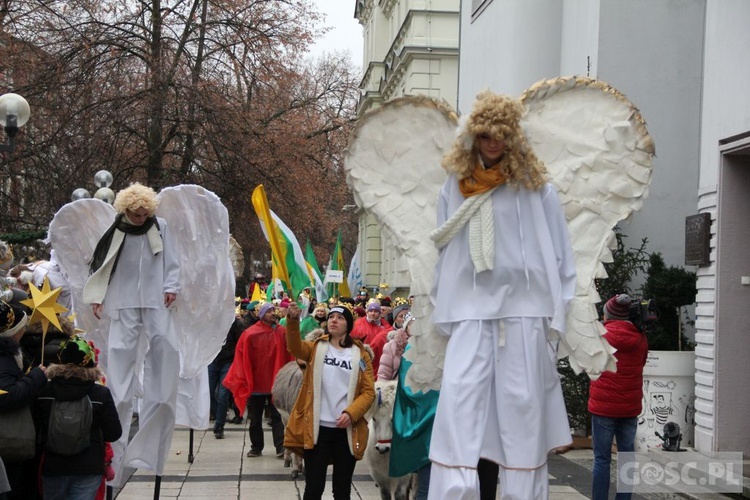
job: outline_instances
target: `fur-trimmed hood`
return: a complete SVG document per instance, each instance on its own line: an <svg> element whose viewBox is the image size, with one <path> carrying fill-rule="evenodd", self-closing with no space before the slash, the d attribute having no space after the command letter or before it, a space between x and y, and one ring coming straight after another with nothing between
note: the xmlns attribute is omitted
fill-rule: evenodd
<svg viewBox="0 0 750 500"><path fill-rule="evenodd" d="M98 367L92 367L88 368L74 365L52 364L47 368L46 374L48 379L52 380L58 378L70 379L75 378L79 379L85 382L95 382L101 378L104 375Z"/></svg>

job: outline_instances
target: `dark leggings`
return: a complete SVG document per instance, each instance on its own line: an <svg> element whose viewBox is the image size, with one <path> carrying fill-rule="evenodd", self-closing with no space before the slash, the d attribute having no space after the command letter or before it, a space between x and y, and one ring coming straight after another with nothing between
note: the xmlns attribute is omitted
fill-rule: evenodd
<svg viewBox="0 0 750 500"><path fill-rule="evenodd" d="M499 466L497 463L480 458L477 468L480 486L480 500L493 500L496 498L498 482Z"/></svg>
<svg viewBox="0 0 750 500"><path fill-rule="evenodd" d="M317 443L312 450L304 450L305 478L305 488L303 500L317 500L322 497L325 487L328 464L333 464L332 483L332 491L334 500L350 500L352 480L356 460L350 451L346 428L332 428L320 426Z"/></svg>

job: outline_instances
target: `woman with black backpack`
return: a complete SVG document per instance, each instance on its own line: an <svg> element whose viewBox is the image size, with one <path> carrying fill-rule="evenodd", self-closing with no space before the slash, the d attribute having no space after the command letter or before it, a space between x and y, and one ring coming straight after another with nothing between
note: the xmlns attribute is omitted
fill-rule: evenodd
<svg viewBox="0 0 750 500"><path fill-rule="evenodd" d="M40 442L43 449L43 457L41 470L44 500L69 499L94 499L102 481L105 471L105 443L116 441L122 435L122 429L112 396L108 388L96 382L103 376L96 363L96 351L94 345L75 335L61 344L58 352L59 364L50 365L46 373L50 381L35 403L34 414L40 434Z"/></svg>

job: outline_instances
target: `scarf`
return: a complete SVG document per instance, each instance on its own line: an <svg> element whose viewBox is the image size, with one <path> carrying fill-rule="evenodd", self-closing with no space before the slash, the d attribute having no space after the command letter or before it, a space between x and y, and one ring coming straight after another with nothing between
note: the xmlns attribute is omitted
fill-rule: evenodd
<svg viewBox="0 0 750 500"><path fill-rule="evenodd" d="M163 244L156 219L152 216L141 226L136 226L128 222L123 214L117 214L115 221L102 237L96 247L90 268L92 273L85 285L83 291L83 302L87 304L101 304L103 301L125 239L126 234L139 235L146 234L152 254L156 255L163 251Z"/></svg>
<svg viewBox="0 0 750 500"><path fill-rule="evenodd" d="M134 235L140 235L147 234L154 226L157 232L155 236L152 231L148 236L149 243L154 256L163 249L161 239L158 235L159 226L155 216L150 217L140 226L134 225L127 220L124 213L118 213L113 223L107 230L97 244L92 259L90 266L90 274L93 274L100 269L103 264L110 249L116 231L127 234ZM122 247L123 238L122 237L112 268L109 273L108 283L116 269L120 251ZM158 239L154 239L156 235Z"/></svg>
<svg viewBox="0 0 750 500"><path fill-rule="evenodd" d="M490 197L496 188L504 184L507 180L498 167L486 169L479 159L470 177L459 180L459 189L466 199L451 217L440 227L432 231L430 238L434 241L437 248L441 249L453 239L467 222L469 223L469 253L477 273L493 269L495 254L494 240L495 234L493 205Z"/></svg>
<svg viewBox="0 0 750 500"><path fill-rule="evenodd" d="M499 163L490 168L485 168L479 158L470 176L459 181L459 189L465 198L484 193L507 182L507 178L500 170Z"/></svg>

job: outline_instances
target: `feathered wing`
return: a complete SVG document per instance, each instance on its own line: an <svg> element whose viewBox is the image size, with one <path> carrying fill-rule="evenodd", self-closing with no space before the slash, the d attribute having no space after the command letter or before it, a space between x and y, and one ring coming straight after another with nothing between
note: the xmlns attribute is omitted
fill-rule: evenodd
<svg viewBox="0 0 750 500"><path fill-rule="evenodd" d="M228 212L216 194L196 185L180 185L163 189L158 195L159 203L157 215L167 220L180 262L180 292L176 306L175 327L179 337L182 363L180 377L192 378L207 366L217 354L234 319L234 296L235 286L234 273L230 259L230 240Z"/></svg>
<svg viewBox="0 0 750 500"><path fill-rule="evenodd" d="M603 338L604 328L597 320L598 316L594 305L601 300L596 290L594 279L607 277L602 263L613 261L610 247L614 239L613 227L641 208L647 195L651 177L654 145L638 109L617 90L600 81L579 77L563 77L539 82L526 90L520 99L527 109L522 124L534 153L546 164L565 211L576 265L577 279L575 296L570 305L566 332L562 339L560 357L570 355L570 365L578 372L585 370L593 379L605 370L615 370L614 351Z"/></svg>
<svg viewBox="0 0 750 500"><path fill-rule="evenodd" d="M93 341L100 351L99 364L106 372L110 319L105 315L100 321L94 317L91 306L83 303L83 288L89 276L89 267L96 244L107 229L114 221L116 213L112 206L98 199L88 198L65 204L54 216L49 226L49 241L55 252L60 267L70 284L76 326L86 332L85 337Z"/></svg>
<svg viewBox="0 0 750 500"><path fill-rule="evenodd" d="M417 360L407 374L406 382L414 392L439 388L447 338L437 332L431 320L433 307L429 297L438 253L429 235L436 225L436 205L440 189L447 175L440 165L440 159L453 142L457 123L456 115L446 104L426 97L404 97L389 102L362 117L353 133L345 155L345 170L357 204L360 208L373 215L387 234L391 242L406 259L411 278L411 292L414 296L413 313L418 320L412 328L411 348L407 353L408 359Z"/></svg>

